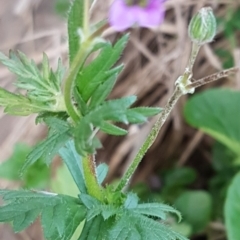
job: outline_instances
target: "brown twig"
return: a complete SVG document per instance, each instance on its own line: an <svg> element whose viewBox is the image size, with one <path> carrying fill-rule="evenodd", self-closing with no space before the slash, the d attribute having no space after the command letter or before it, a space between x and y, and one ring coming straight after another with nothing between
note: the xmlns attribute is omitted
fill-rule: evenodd
<svg viewBox="0 0 240 240"><path fill-rule="evenodd" d="M226 70L221 71L200 79L195 81L190 84L189 84L185 87L188 89L196 88L206 84L217 80L224 77L228 77L230 75L238 72L239 70L239 68L238 67L234 67Z"/></svg>

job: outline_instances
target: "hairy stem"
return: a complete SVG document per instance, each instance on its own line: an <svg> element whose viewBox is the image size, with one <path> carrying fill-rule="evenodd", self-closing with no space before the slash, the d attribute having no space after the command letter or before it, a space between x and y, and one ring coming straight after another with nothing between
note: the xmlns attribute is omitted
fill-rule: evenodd
<svg viewBox="0 0 240 240"><path fill-rule="evenodd" d="M123 189L128 183L131 177L137 168L139 164L143 158L148 149L151 147L155 140L161 128L165 122L167 118L176 104L178 100L182 95L182 93L178 86L177 86L173 94L166 105L155 124L154 125L148 136L146 140L140 149L133 161L128 168L126 172L117 187L116 191L124 190Z"/></svg>
<svg viewBox="0 0 240 240"><path fill-rule="evenodd" d="M101 187L97 181L96 172L95 160L93 155L89 156L87 156L83 158L82 163L83 161L83 169L86 186L89 195L90 195L96 198L101 201L103 200L103 195Z"/></svg>
<svg viewBox="0 0 240 240"><path fill-rule="evenodd" d="M206 84L217 80L224 77L227 77L232 74L233 74L240 70L239 69L238 67L232 67L234 68L227 69L213 74L203 78L195 81L190 84L189 83L186 87L187 89L196 88Z"/></svg>

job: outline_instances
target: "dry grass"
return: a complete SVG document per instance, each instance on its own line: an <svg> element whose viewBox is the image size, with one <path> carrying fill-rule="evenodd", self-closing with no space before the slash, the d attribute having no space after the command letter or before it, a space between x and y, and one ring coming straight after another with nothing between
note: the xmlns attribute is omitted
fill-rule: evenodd
<svg viewBox="0 0 240 240"><path fill-rule="evenodd" d="M163 106L172 92L176 78L184 71L190 51L190 44L187 34L187 26L191 15L203 6L211 5L217 16L225 16L229 8L240 6L240 0L167 0L166 5L167 12L165 22L156 30L136 29L132 30L129 43L121 60L125 62L126 66L113 92L112 97L134 94L138 96L138 104L149 106ZM46 0L11 0L7 1L1 0L0 15L0 50L7 53L8 49L21 50L37 62L41 61L42 51L46 52L50 58L54 67L58 57L66 58L67 45L66 40L66 25L54 14L52 1ZM182 118L182 110L187 97L183 97L164 126L155 143L144 159L133 181L144 181L150 185L157 184L152 179L159 169L168 166L175 160L179 166L187 164L195 166L200 164L209 165L211 140L203 134L188 127ZM110 167L109 180L119 177L125 170L150 131L155 119L151 119L148 123L141 126L131 126L129 136L119 138L101 135L104 147L98 154L98 160L107 162ZM7 158L11 153L12 147L16 142L23 141L32 145L44 135L46 129L42 126L34 126L34 116L22 118L6 116L0 111L0 137L1 161ZM229 49L229 45L220 31L216 42L205 46L201 51L194 68L194 77L197 79L217 71L221 69L221 62L214 53L214 49L219 47ZM41 240L39 229L34 226L27 231L17 235L13 235L9 227L0 227L0 240L31 239ZM14 91L12 83L13 78L5 68L0 67L0 86ZM93 12L93 20L97 21L106 15L107 7L106 0L98 0ZM203 87L198 91L215 86L230 85L239 88L239 76L231 79L221 81ZM114 41L120 35L110 31L106 37ZM233 49L236 62L239 66L239 49ZM12 186L8 183L1 181L0 188Z"/></svg>

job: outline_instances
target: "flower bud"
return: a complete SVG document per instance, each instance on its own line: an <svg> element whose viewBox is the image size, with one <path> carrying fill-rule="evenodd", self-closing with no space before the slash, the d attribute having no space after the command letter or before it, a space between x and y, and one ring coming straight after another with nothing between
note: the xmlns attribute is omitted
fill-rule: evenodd
<svg viewBox="0 0 240 240"><path fill-rule="evenodd" d="M216 34L216 19L213 13L212 8L208 7L204 8L203 8L195 15L194 15L190 22L188 29L189 36L193 42L195 42L200 45L213 41L214 38Z"/></svg>

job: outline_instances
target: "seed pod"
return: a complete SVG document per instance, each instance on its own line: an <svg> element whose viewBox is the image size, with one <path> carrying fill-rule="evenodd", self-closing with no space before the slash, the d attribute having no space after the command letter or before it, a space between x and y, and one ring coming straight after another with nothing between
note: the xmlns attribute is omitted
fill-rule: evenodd
<svg viewBox="0 0 240 240"><path fill-rule="evenodd" d="M203 8L195 15L194 15L190 22L188 29L189 36L193 42L195 42L200 45L213 41L214 38L216 34L216 19L213 13L212 8L208 7L204 8Z"/></svg>

